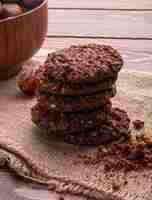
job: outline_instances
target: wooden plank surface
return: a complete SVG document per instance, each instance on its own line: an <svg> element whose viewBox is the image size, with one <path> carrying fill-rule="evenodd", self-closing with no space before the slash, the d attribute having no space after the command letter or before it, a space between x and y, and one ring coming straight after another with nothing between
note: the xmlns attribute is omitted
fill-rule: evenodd
<svg viewBox="0 0 152 200"><path fill-rule="evenodd" d="M152 39L152 11L139 11L141 12L133 11L103 11L95 10L97 11L89 10L59 10L49 9L49 17L48 36L64 36L99 37L103 37L126 38L147 38Z"/></svg>
<svg viewBox="0 0 152 200"><path fill-rule="evenodd" d="M86 8L84 9L92 8L90 9L94 8L101 9L101 8L110 9L152 9L152 1L150 0L114 0L61 0L63 1L55 0L48 0L49 6L49 7L64 8Z"/></svg>
<svg viewBox="0 0 152 200"><path fill-rule="evenodd" d="M47 48L57 49L67 47L71 45L89 43L97 43L111 45L115 48L119 50L123 57L125 62L125 66L128 70L129 69L148 71L152 71L152 41L144 40L122 40L96 39L91 39L85 38L87 39L66 38L47 38L44 43L44 47Z"/></svg>

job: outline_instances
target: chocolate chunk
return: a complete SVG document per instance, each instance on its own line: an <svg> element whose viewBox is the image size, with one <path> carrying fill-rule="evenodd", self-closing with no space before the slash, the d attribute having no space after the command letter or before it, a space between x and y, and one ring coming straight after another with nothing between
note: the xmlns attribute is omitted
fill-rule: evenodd
<svg viewBox="0 0 152 200"><path fill-rule="evenodd" d="M59 197L59 200L64 200L64 198L63 197Z"/></svg>
<svg viewBox="0 0 152 200"><path fill-rule="evenodd" d="M114 192L118 191L118 189L119 191L121 186L118 180L113 180L112 183L112 188Z"/></svg>
<svg viewBox="0 0 152 200"><path fill-rule="evenodd" d="M139 120L135 120L132 122L135 129L140 129L144 128L144 121Z"/></svg>
<svg viewBox="0 0 152 200"><path fill-rule="evenodd" d="M145 150L140 149L136 149L132 151L131 152L128 156L128 159L131 160L139 160L143 159L145 154L144 151Z"/></svg>

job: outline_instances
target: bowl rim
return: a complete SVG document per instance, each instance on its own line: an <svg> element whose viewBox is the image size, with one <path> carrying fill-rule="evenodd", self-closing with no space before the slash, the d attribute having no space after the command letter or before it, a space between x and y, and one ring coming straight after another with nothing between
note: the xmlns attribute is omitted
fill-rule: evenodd
<svg viewBox="0 0 152 200"><path fill-rule="evenodd" d="M15 16L10 17L3 19L0 20L0 24L13 20L14 20L23 16L30 15L30 14L35 12L45 5L46 4L48 3L48 0L43 0L43 2L38 6L33 9L26 12L22 14Z"/></svg>

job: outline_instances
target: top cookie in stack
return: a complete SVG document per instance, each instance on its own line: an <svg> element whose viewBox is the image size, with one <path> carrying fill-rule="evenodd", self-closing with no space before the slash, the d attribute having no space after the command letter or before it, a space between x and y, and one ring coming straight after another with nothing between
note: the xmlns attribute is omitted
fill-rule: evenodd
<svg viewBox="0 0 152 200"><path fill-rule="evenodd" d="M74 46L49 54L44 64L41 68L42 72L40 84L37 96L37 103L32 110L32 120L41 128L47 129L50 132L64 132L68 136L76 133L77 136L83 132L87 135L89 131L95 130L101 129L101 126L106 120L109 115L106 113L111 113L112 108L110 99L116 95L116 88L115 83L119 72L123 64L123 60L117 51L110 46L93 44L87 44L89 45Z"/></svg>
<svg viewBox="0 0 152 200"><path fill-rule="evenodd" d="M98 91L106 89L110 87L111 89L112 84L116 81L118 72L119 72L123 64L123 61L117 50L116 50L109 46L104 45L88 44L89 45L77 46L72 46L69 48L65 49L49 54L44 66L45 68L44 76L46 81L47 86L50 86L51 93L69 95L80 95L91 94Z"/></svg>

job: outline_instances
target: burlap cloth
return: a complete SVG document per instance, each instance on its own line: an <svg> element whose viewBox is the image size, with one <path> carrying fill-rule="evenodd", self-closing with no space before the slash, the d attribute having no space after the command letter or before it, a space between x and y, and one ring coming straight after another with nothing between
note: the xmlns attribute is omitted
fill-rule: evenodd
<svg viewBox="0 0 152 200"><path fill-rule="evenodd" d="M32 99L21 94L16 85L16 77L14 79L0 83L0 163L2 167L5 163L18 174L26 178L45 184L52 190L59 192L68 192L74 194L81 194L92 198L104 200L117 199L134 200L132 199L141 200L141 199L148 200L152 200L152 170L145 170L139 172L133 171L127 174L119 172L107 175L103 174L103 167L102 163L95 165L85 165L78 154L91 154L96 148L81 147L63 143L55 138L52 138L48 135L37 129L31 121L30 110L31 106L35 103L35 99ZM114 105L116 105L128 111L130 118L135 119L143 119L146 123L146 127L152 125L152 74L148 73L137 72L122 70L117 84L118 88L118 94L113 100ZM26 64L33 66L43 60L47 54L47 51L41 50L35 58ZM112 189L112 184L114 180L118 181L122 183L120 189L115 192ZM127 185L122 184L125 180L129 181Z"/></svg>

